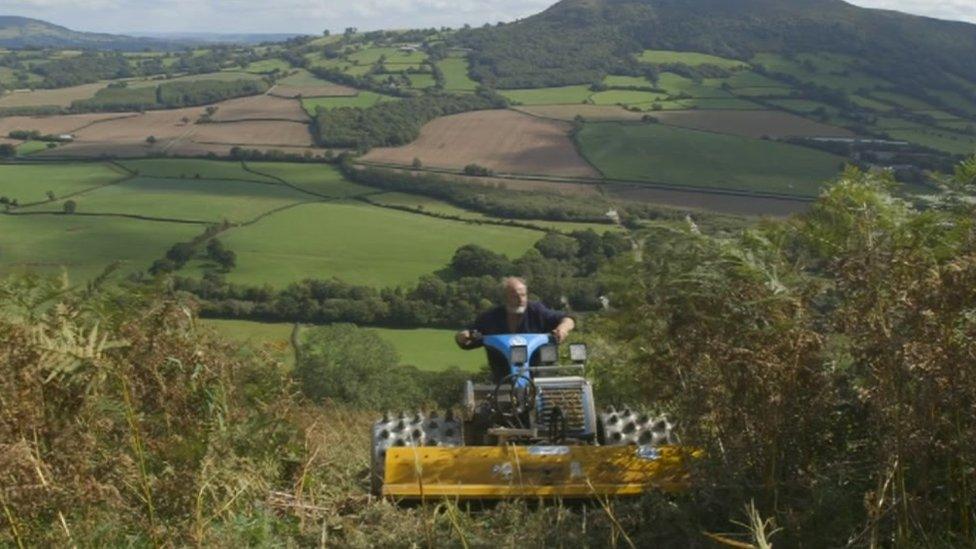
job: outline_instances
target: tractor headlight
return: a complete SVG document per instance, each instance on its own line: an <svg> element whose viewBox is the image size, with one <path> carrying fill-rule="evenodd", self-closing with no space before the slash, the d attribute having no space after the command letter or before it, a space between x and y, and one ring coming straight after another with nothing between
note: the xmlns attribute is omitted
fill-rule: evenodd
<svg viewBox="0 0 976 549"><path fill-rule="evenodd" d="M513 346L511 349L511 362L514 364L524 364L528 362L528 357L527 346Z"/></svg>
<svg viewBox="0 0 976 549"><path fill-rule="evenodd" d="M577 363L582 363L586 361L587 357L587 348L585 344L582 343L570 344L570 357L572 362Z"/></svg>
<svg viewBox="0 0 976 549"><path fill-rule="evenodd" d="M554 345L546 345L540 348L540 362L544 365L550 365L555 364L558 360L558 348Z"/></svg>

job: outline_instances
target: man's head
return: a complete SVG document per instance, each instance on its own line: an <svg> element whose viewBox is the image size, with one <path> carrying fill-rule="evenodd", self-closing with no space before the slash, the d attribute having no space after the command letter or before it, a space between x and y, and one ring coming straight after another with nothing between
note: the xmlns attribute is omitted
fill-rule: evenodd
<svg viewBox="0 0 976 549"><path fill-rule="evenodd" d="M523 314L527 308L528 300L527 287L523 279L516 277L507 277L502 280L502 289L503 301L507 312L511 314Z"/></svg>

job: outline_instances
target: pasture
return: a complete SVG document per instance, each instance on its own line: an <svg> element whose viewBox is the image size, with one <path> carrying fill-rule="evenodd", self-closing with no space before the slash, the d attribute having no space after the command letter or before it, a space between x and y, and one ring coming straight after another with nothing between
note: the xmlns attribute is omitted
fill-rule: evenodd
<svg viewBox="0 0 976 549"><path fill-rule="evenodd" d="M481 349L466 351L459 349L454 341L454 331L445 329L404 329L368 328L393 345L399 354L401 364L413 366L421 370L440 371L455 366L466 371L477 372L487 363L485 351Z"/></svg>
<svg viewBox="0 0 976 549"><path fill-rule="evenodd" d="M272 58L253 62L244 67L244 72L257 73L270 73L274 71L285 71L291 68L291 65L285 60L277 58Z"/></svg>
<svg viewBox="0 0 976 549"><path fill-rule="evenodd" d="M294 366L294 352L290 339L294 325L290 323L268 323L242 320L212 319L199 318L197 322L199 327L212 330L225 339L234 343L249 345L254 348L269 352L274 358L281 361L286 367L290 368Z"/></svg>
<svg viewBox="0 0 976 549"><path fill-rule="evenodd" d="M390 47L369 47L350 54L346 57L351 61L355 61L360 65L371 65L377 63L384 56L386 64L418 64L425 60L427 56L422 51L402 52L398 48Z"/></svg>
<svg viewBox="0 0 976 549"><path fill-rule="evenodd" d="M356 196L375 191L369 187L362 186L345 179L337 168L328 164L307 163L255 162L249 161L245 163L250 171L264 174L272 180L276 178L286 181L295 187L323 197L338 198L346 198Z"/></svg>
<svg viewBox="0 0 976 549"><path fill-rule="evenodd" d="M0 164L0 195L16 200L23 205L47 200L48 191L53 192L56 198L101 186L126 177L127 173L108 163L86 163L66 164Z"/></svg>
<svg viewBox="0 0 976 549"><path fill-rule="evenodd" d="M159 178L141 176L115 185L105 186L73 198L80 213L125 214L159 218L215 223L226 220L232 222L245 222L281 207L309 200L309 196L284 185L258 183L247 181L207 180ZM23 209L27 211L62 211L62 202L58 201Z"/></svg>
<svg viewBox="0 0 976 549"><path fill-rule="evenodd" d="M475 90L479 84L468 76L468 64L466 58L449 57L437 62L437 66L440 68L444 75L445 81L445 89L451 91L459 91L466 92Z"/></svg>
<svg viewBox="0 0 976 549"><path fill-rule="evenodd" d="M691 66L697 66L706 64L715 65L723 68L734 69L748 66L746 62L701 53L685 52L681 52L666 50L645 50L639 54L637 58L639 62L655 64L660 64L679 63Z"/></svg>
<svg viewBox="0 0 976 549"><path fill-rule="evenodd" d="M50 148L47 142L35 140L28 140L30 141L21 142L16 148L16 152L18 156L23 157L29 156L36 153L47 150L56 145L52 144Z"/></svg>
<svg viewBox="0 0 976 549"><path fill-rule="evenodd" d="M588 99L593 93L588 86L581 85L532 89L498 90L501 94L510 100L523 105L572 104L581 103Z"/></svg>
<svg viewBox="0 0 976 549"><path fill-rule="evenodd" d="M614 105L608 106L598 105L580 104L578 105L552 105L536 106L514 107L514 110L535 116L571 122L578 116L591 121L611 121L640 120L645 113L629 111Z"/></svg>
<svg viewBox="0 0 976 549"><path fill-rule="evenodd" d="M657 101L664 100L667 96L663 94L645 91L621 90L610 90L601 92L595 93L589 98L595 105L624 105L645 104Z"/></svg>
<svg viewBox="0 0 976 549"><path fill-rule="evenodd" d="M467 210L437 199L420 195L392 192L385 192L369 196L369 201L376 204L388 205L409 208L419 212L456 217L462 219L476 221L499 220L481 213ZM616 225L595 223L567 222L540 220L517 220L523 223L529 223L543 229L567 233L575 231L593 230L598 233L616 229Z"/></svg>
<svg viewBox="0 0 976 549"><path fill-rule="evenodd" d="M844 162L843 158L817 151L781 143L670 127L659 124L587 123L577 136L583 155L608 178L632 181L644 181L669 185L812 197L818 194L823 182L835 176Z"/></svg>
<svg viewBox="0 0 976 549"><path fill-rule="evenodd" d="M602 80L603 85L612 88L616 87L633 88L646 88L650 89L656 87L653 83L646 78L642 77L615 75L608 75Z"/></svg>
<svg viewBox="0 0 976 549"><path fill-rule="evenodd" d="M541 236L537 231L497 226L480 226L475 229L467 224L357 203L316 202L305 204L276 213L250 225L228 231L220 239L237 254L237 267L225 276L229 282L260 285L267 283L280 287L309 277L326 279L336 277L353 284L387 287L412 284L421 276L442 268L448 263L456 249L464 244L473 243L513 257L519 256Z"/></svg>
<svg viewBox="0 0 976 549"><path fill-rule="evenodd" d="M114 261L124 261L123 272L143 271L175 242L189 239L201 232L201 226L194 225L104 217L57 215L0 215L0 276L30 270L57 273L63 268L67 269L72 282L79 283L92 278Z"/></svg>
<svg viewBox="0 0 976 549"><path fill-rule="evenodd" d="M475 163L500 173L539 174L579 177L589 177L598 175L577 153L568 133L571 126L564 123L541 119L511 110L485 110L440 117L424 125L419 138L411 143L400 147L376 148L363 157L364 161L409 166L416 157L427 166L460 170L468 164Z"/></svg>
<svg viewBox="0 0 976 549"><path fill-rule="evenodd" d="M670 94L676 96L689 96L693 98L726 98L731 97L729 93L723 90L718 86L712 86L702 83L697 83L692 80L676 74L668 72L659 74L658 87L665 90Z"/></svg>
<svg viewBox="0 0 976 549"><path fill-rule="evenodd" d="M65 107L70 106L73 101L91 98L99 90L105 87L105 83L94 83L56 89L40 89L29 91L17 91L0 95L0 108L45 106L50 105Z"/></svg>
<svg viewBox="0 0 976 549"><path fill-rule="evenodd" d="M180 82L213 81L259 80L264 76L248 72L234 71L221 71L219 72L196 74L167 78L156 77L139 79L131 79L126 81L129 88L134 88L155 87L163 83Z"/></svg>
<svg viewBox="0 0 976 549"><path fill-rule="evenodd" d="M364 108L372 106L382 101L396 100L397 98L369 91L360 91L357 95L351 96L322 97L306 98L302 99L303 108L313 117L318 109L323 109L327 110L335 108L350 107L355 107Z"/></svg>
<svg viewBox="0 0 976 549"><path fill-rule="evenodd" d="M274 179L268 177L255 174L244 169L239 161L225 160L185 159L178 160L162 159L119 160L119 164L125 168L145 177L191 179L221 179L243 181L254 181L264 183L275 183Z"/></svg>
<svg viewBox="0 0 976 549"><path fill-rule="evenodd" d="M653 115L663 124L698 130L756 138L767 137L849 137L855 135L848 130L812 121L786 112L769 110L764 111L718 110L705 111L700 110L659 112Z"/></svg>

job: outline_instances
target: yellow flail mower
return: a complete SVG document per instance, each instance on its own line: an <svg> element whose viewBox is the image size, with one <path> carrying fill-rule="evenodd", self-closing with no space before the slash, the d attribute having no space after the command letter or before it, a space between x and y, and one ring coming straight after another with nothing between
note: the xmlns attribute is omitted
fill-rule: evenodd
<svg viewBox="0 0 976 549"><path fill-rule="evenodd" d="M460 414L447 413L442 416L420 413L387 415L372 426L371 483L373 494L397 499L448 498L475 499L530 498L576 499L612 496L636 496L650 490L679 491L688 484L687 463L698 453L677 444L672 424L666 417L610 408L597 414L590 382L584 377L586 345L570 345L570 365L557 365L559 352L547 334L511 334L481 337L488 352L506 360L510 373L493 384L465 383Z"/></svg>

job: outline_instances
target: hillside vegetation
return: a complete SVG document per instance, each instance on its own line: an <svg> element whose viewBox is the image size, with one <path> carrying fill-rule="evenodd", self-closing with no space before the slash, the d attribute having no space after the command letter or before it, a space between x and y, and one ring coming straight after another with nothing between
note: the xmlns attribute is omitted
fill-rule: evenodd
<svg viewBox="0 0 976 549"><path fill-rule="evenodd" d="M110 289L101 279L83 288L71 288L62 280L19 276L0 282L0 465L3 545L154 545L499 546L702 546L710 539L781 546L961 546L976 537L970 464L976 460L976 385L967 366L976 362L975 158L958 168L944 199L921 211L890 195L888 178L851 171L823 193L809 214L723 235L705 235L696 226L650 228L634 235L643 242L641 258L623 257L600 272L611 286L612 311L585 326L600 403L645 403L680 418L683 443L705 450L686 493L580 507L513 504L468 509L448 500L401 508L367 497L368 429L377 407L443 403L462 374L389 376L390 346L345 325L305 333L293 374L259 351L223 343L196 329L192 304L162 285Z"/></svg>

